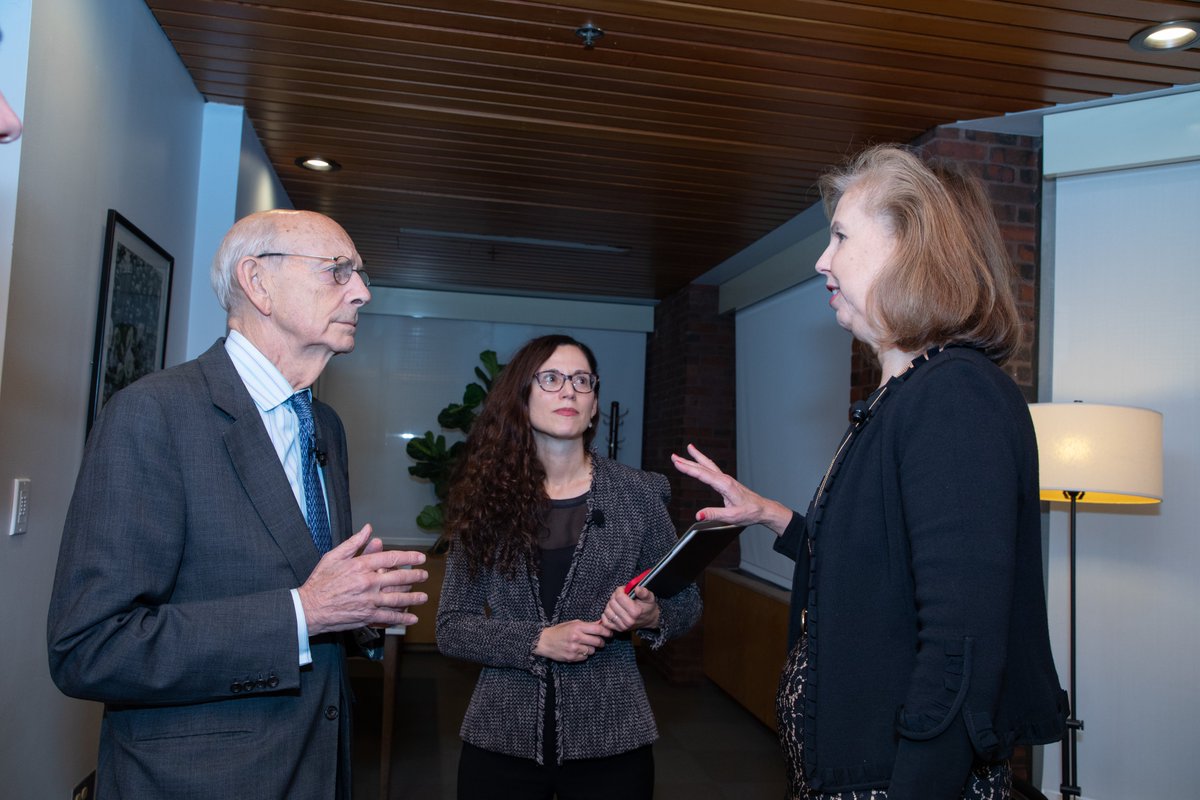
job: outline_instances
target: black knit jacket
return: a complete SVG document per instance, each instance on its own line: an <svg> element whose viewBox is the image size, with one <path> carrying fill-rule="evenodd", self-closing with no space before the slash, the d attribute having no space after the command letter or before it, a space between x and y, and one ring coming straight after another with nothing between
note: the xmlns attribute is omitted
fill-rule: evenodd
<svg viewBox="0 0 1200 800"><path fill-rule="evenodd" d="M463 740L481 749L543 762L544 677L548 675L555 684L558 761L611 756L652 743L658 734L628 636L617 636L583 663L558 663L532 653L542 629L568 620L598 621L613 590L658 561L678 539L666 507L670 491L664 476L637 470L593 454L593 475L586 522L552 618L546 619L540 601L536 570L526 565L512 578L485 569L472 576L461 548L451 546L435 625L437 642L442 654L484 665L460 731ZM637 632L653 649L690 629L700 617L701 601L694 584L678 595L660 601L660 628Z"/></svg>
<svg viewBox="0 0 1200 800"><path fill-rule="evenodd" d="M798 638L800 611L806 607L809 660L805 698L805 768L811 788L824 792L887 788L889 800L931 800L958 798L973 759L997 760L1008 756L1015 743L1046 743L1062 737L1066 705L1050 652L1042 574L1037 448L1027 405L1012 380L977 350L955 347L918 359L913 368L888 382L867 417L851 426L852 437L831 471L826 490L803 517L796 515L775 548L796 560L792 599L792 643Z"/></svg>

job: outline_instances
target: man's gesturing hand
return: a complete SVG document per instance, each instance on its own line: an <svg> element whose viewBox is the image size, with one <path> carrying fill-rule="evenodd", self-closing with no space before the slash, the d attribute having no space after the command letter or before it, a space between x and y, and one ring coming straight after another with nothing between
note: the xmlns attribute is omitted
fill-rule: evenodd
<svg viewBox="0 0 1200 800"><path fill-rule="evenodd" d="M426 593L411 591L413 585L425 581L429 575L425 570L404 568L424 564L425 554L414 551L384 550L381 540L370 538L372 530L370 524L324 555L306 581L298 590L310 636L366 626L384 627L415 624L418 618L406 609L427 602Z"/></svg>

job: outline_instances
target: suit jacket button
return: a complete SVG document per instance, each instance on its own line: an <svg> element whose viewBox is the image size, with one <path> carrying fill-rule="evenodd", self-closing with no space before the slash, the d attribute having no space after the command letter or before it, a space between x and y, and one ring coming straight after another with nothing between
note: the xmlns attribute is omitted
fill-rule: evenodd
<svg viewBox="0 0 1200 800"><path fill-rule="evenodd" d="M277 676L273 673L268 676L267 682L267 687L272 689L278 686L279 680Z"/></svg>
<svg viewBox="0 0 1200 800"><path fill-rule="evenodd" d="M331 705L327 706L324 712L326 719L332 721L337 719L339 715L339 709L335 706Z"/></svg>
<svg viewBox="0 0 1200 800"><path fill-rule="evenodd" d="M236 681L231 684L230 689L232 693L239 693L243 691L243 683Z"/></svg>

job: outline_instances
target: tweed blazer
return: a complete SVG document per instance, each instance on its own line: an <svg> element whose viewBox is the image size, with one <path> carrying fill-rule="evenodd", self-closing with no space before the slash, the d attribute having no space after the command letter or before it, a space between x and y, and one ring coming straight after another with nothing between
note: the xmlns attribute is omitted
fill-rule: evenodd
<svg viewBox="0 0 1200 800"><path fill-rule="evenodd" d="M437 644L443 654L484 665L460 730L464 741L486 750L542 762L546 676L555 683L558 761L612 756L652 743L658 734L628 636L618 636L584 662L568 664L533 655L541 629L569 620L598 621L613 590L658 561L678 539L666 507L670 489L664 476L637 470L593 454L593 478L588 501L587 519L552 617L547 619L540 603L537 570L527 565L510 578L488 570L472 575L460 547L451 547L437 617ZM637 632L653 649L690 629L700 617L701 603L695 584L673 598L660 600L660 628Z"/></svg>
<svg viewBox="0 0 1200 800"><path fill-rule="evenodd" d="M1027 405L1013 381L979 351L954 346L921 359L878 391L866 419L851 426L850 439L832 466L826 490L803 517L797 515L775 548L794 558L792 642L799 634L799 611L806 608L809 655L805 698L805 768L810 787L821 792L887 788L889 800L936 800L958 798L974 757L990 761L1008 757L1015 743L1047 743L1062 737L1066 706L1050 650L1042 573L1037 447Z"/></svg>
<svg viewBox="0 0 1200 800"><path fill-rule="evenodd" d="M285 473L256 408L220 341L196 360L145 377L111 398L90 435L66 521L47 622L51 676L64 694L104 703L97 778L101 798L349 798L350 704L341 637L324 636L311 639L312 665L300 668L295 613L289 590L303 584L319 558ZM314 401L314 418L328 455L324 473L334 544L345 539L351 527L344 430L332 408Z"/></svg>

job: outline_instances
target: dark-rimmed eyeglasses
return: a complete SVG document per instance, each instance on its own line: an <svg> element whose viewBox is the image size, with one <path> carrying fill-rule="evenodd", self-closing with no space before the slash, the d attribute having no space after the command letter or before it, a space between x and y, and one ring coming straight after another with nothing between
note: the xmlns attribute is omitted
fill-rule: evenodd
<svg viewBox="0 0 1200 800"><path fill-rule="evenodd" d="M599 377L592 373L576 373L569 376L556 370L544 370L533 375L533 379L542 390L548 392L558 392L569 381L575 391L579 393L592 393L599 382Z"/></svg>
<svg viewBox="0 0 1200 800"><path fill-rule="evenodd" d="M321 271L331 272L336 283L343 286L348 283L354 273L358 273L365 286L370 286L369 276L362 267L356 266L348 256L340 256L332 257L302 254L275 252L259 253L255 258L274 257L293 257L314 259L332 262L332 266Z"/></svg>

